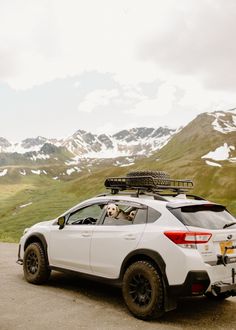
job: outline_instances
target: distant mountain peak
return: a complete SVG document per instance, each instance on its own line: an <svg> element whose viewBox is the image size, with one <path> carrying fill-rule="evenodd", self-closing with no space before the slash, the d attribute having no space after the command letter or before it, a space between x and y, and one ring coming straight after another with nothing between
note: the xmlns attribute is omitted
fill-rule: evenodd
<svg viewBox="0 0 236 330"><path fill-rule="evenodd" d="M175 130L164 127L155 128L145 127L136 127L134 128L122 130L112 135L104 134L95 134L81 129L77 130L74 134L66 138L58 140L56 139L50 139L40 136L33 138L28 138L19 143L12 145L6 140L2 139L2 147L0 152L11 153L16 152L21 154L34 152L34 160L37 155L57 153L59 147L63 147L75 156L90 158L113 158L123 156L145 155L149 155L158 150L165 144L166 144L175 132Z"/></svg>
<svg viewBox="0 0 236 330"><path fill-rule="evenodd" d="M212 123L212 125L213 129L220 132L224 134L227 134L236 131L236 108L234 109L233 109L225 111L217 111L208 113L208 115L209 115L215 118Z"/></svg>

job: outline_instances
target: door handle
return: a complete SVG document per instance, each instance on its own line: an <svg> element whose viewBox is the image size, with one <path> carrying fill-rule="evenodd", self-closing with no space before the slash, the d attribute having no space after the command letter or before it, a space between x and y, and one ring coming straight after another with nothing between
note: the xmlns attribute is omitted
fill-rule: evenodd
<svg viewBox="0 0 236 330"><path fill-rule="evenodd" d="M82 237L91 237L91 233L88 231L86 232L82 232L81 236L82 234Z"/></svg>
<svg viewBox="0 0 236 330"><path fill-rule="evenodd" d="M128 234L124 236L124 239L129 240L135 240L136 238L137 237L133 234Z"/></svg>

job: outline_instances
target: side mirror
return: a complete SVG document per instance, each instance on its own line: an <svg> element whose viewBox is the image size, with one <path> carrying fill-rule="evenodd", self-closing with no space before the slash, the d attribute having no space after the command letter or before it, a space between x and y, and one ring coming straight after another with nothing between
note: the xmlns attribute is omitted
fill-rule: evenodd
<svg viewBox="0 0 236 330"><path fill-rule="evenodd" d="M65 218L66 217L62 216L58 218L57 223L59 226L59 230L63 229L65 225Z"/></svg>

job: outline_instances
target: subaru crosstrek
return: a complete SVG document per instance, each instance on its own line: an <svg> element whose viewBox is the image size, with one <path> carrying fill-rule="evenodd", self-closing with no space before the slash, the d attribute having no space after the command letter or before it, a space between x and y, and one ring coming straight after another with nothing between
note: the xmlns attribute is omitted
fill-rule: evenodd
<svg viewBox="0 0 236 330"><path fill-rule="evenodd" d="M179 297L204 295L213 299L222 299L236 295L235 275L236 271L236 219L221 205L210 202L188 193L193 185L191 180L172 180L165 172L157 171L130 172L126 177L107 178L104 185L112 191L87 200L75 206L54 220L38 223L25 230L19 244L18 263L23 264L24 275L27 281L34 284L41 284L47 281L52 270L59 271L73 271L90 278L121 286L125 304L134 316L146 320L160 317L165 312L176 308Z"/></svg>

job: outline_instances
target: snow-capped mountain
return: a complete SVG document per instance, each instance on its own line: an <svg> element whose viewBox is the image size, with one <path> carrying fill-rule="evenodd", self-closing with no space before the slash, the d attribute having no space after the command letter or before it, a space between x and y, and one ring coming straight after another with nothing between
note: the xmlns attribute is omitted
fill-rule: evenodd
<svg viewBox="0 0 236 330"><path fill-rule="evenodd" d="M91 158L111 158L123 156L144 155L149 155L153 152L159 149L168 142L175 132L175 130L167 128L160 128L156 129L152 128L140 127L142 128L135 128L128 130L123 130L113 135L102 134L100 135L93 134L79 129L75 134L61 142L61 146L65 147L73 154L77 156Z"/></svg>
<svg viewBox="0 0 236 330"><path fill-rule="evenodd" d="M105 167L112 168L138 166L141 158L141 167L154 168L159 166L165 168L171 172L182 171L181 175L185 175L188 171L193 170L192 176L199 174L199 168L205 167L203 172L207 173L206 169L224 170L227 166L227 174L235 170L236 162L236 108L228 111L219 111L201 114L179 131L163 127L156 129L143 127L120 131L112 135L104 134L95 134L81 130L76 131L72 136L62 139L48 139L41 137L26 139L19 143L12 144L4 138L0 138L0 177L7 178L16 174L21 177L28 175L46 176L56 180L72 177L82 173L91 173L97 168L101 169Z"/></svg>
<svg viewBox="0 0 236 330"><path fill-rule="evenodd" d="M164 146L171 138L176 131L165 127L161 127L157 129L142 127L128 130L123 130L113 135L101 134L99 135L81 130L76 131L73 135L64 139L47 139L43 137L32 138L28 138L18 143L11 143L4 138L0 138L0 153L14 153L23 154L35 160L49 158L52 153L56 153L57 148L63 148L72 154L73 156L91 158L113 158L122 156L145 155L149 155Z"/></svg>
<svg viewBox="0 0 236 330"><path fill-rule="evenodd" d="M162 148L157 156L166 160L171 159L178 159L191 161L200 161L210 166L217 167L221 167L228 163L236 163L236 109L232 109L227 111L218 111L206 113L202 113L186 126L177 134L171 140L166 147Z"/></svg>

